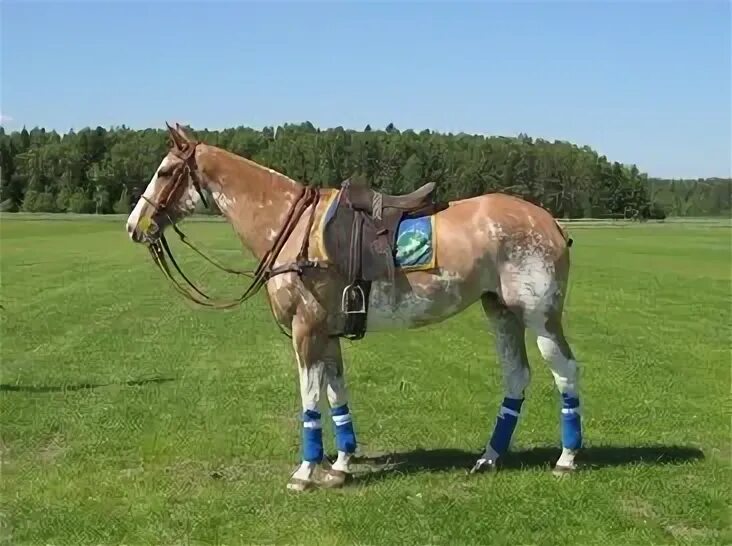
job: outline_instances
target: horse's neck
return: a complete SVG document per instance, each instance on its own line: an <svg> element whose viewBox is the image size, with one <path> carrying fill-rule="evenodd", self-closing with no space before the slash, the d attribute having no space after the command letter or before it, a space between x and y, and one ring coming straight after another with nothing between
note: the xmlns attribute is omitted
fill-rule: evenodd
<svg viewBox="0 0 732 546"><path fill-rule="evenodd" d="M201 166L211 192L219 208L231 224L246 247L260 260L272 246L276 236L285 220L288 212L294 203L302 187L294 181L276 172L228 152L212 147L208 147L198 160Z"/></svg>

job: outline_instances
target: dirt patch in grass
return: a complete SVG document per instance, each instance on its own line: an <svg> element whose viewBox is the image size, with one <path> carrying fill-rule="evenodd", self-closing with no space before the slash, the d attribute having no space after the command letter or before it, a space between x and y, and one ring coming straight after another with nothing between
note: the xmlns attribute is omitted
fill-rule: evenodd
<svg viewBox="0 0 732 546"><path fill-rule="evenodd" d="M687 541L692 543L698 539L709 538L717 534L717 531L710 529L703 529L692 527L682 524L665 525L664 529L675 538L686 542Z"/></svg>
<svg viewBox="0 0 732 546"><path fill-rule="evenodd" d="M656 514L651 504L647 501L638 497L630 497L621 500L621 506L623 511L636 519L642 520L645 522L656 518Z"/></svg>
<svg viewBox="0 0 732 546"><path fill-rule="evenodd" d="M43 464L54 464L58 459L62 457L67 450L63 436L56 432L38 451L38 457Z"/></svg>

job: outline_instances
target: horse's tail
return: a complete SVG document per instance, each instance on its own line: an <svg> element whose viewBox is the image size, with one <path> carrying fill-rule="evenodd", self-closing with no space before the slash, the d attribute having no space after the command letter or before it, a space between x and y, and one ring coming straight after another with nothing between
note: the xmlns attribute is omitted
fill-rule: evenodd
<svg viewBox="0 0 732 546"><path fill-rule="evenodd" d="M568 248L572 246L573 242L573 240L568 234L565 227L557 220L555 219L555 223L562 236L566 242Z"/></svg>

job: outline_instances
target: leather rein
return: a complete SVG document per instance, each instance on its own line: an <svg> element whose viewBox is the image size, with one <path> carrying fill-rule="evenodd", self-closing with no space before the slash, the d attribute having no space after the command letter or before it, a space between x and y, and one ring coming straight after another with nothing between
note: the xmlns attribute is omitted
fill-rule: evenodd
<svg viewBox="0 0 732 546"><path fill-rule="evenodd" d="M205 206L207 203L203 194L195 160L195 149L199 143L193 142L184 148L175 147L170 151L184 162L173 171L173 179L168 191L163 192L159 203L153 203L143 195L142 197L154 208L156 213L165 215L181 241L217 268L227 273L249 277L253 281L240 297L236 299L219 301L213 299L200 289L184 274L173 255L164 233L160 233L160 239L147 245L153 261L177 291L187 299L200 306L218 309L229 309L241 304L253 296L274 276L289 272L301 273L305 267L321 267L321 264L308 259L309 238L320 196L319 191L313 187L305 186L290 208L285 221L276 236L270 250L265 253L254 271L242 271L226 267L205 255L189 241L168 212L172 198L181 184L189 177ZM295 263L278 267L274 265L282 249L306 210L312 205L306 231ZM168 264L166 254L178 273L190 288L183 286L173 275Z"/></svg>

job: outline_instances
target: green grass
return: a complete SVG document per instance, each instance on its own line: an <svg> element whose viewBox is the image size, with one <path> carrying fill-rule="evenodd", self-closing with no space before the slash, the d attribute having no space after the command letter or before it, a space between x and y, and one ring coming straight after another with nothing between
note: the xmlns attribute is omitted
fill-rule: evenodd
<svg viewBox="0 0 732 546"><path fill-rule="evenodd" d="M586 470L560 481L548 471L558 452L558 401L550 374L529 337L533 378L507 467L496 475L465 475L489 435L503 391L492 340L478 306L445 323L420 330L370 335L360 343L343 343L357 434L370 471L346 489L295 495L284 489L299 453L298 386L289 340L277 331L262 295L234 312L192 310L165 283L143 251L126 240L123 219L28 220L1 217L2 324L0 533L5 544L427 544L730 544L730 292L730 229L689 225L570 227L575 243L565 328L582 365ZM228 225L208 222L190 226L191 236L232 265L242 255ZM217 273L177 244L186 268L219 296L235 296L244 283ZM330 429L323 434L332 453Z"/></svg>

